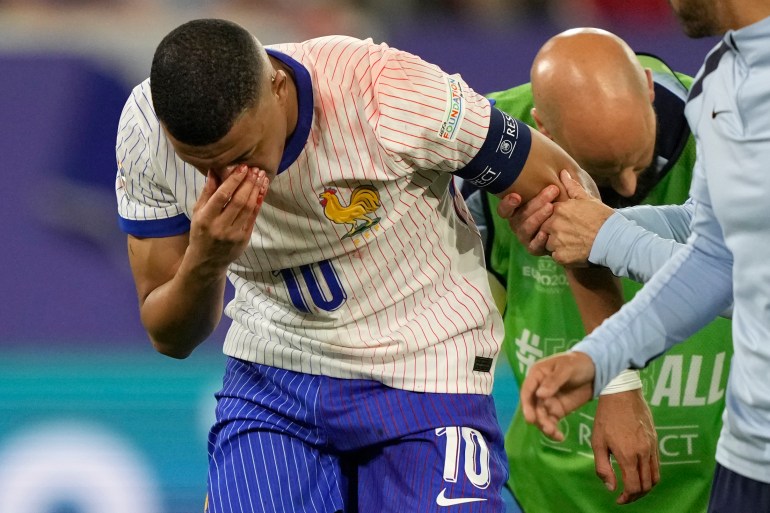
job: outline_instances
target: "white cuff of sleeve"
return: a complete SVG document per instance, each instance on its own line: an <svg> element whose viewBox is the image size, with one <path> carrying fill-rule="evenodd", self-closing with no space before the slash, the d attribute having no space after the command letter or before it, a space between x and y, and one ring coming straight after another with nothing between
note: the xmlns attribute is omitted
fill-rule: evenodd
<svg viewBox="0 0 770 513"><path fill-rule="evenodd" d="M630 369L623 371L616 377L607 384L605 388L601 391L600 395L608 395L642 388L642 383L640 377L639 371Z"/></svg>

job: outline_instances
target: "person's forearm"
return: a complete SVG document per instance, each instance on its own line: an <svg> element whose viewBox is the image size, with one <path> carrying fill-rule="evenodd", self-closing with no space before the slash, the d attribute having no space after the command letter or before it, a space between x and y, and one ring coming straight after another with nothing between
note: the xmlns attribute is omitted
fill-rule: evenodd
<svg viewBox="0 0 770 513"><path fill-rule="evenodd" d="M589 256L590 263L608 266L616 275L628 277L639 282L646 282L683 244L689 236L694 204L691 199L682 205L651 206L643 205L620 209L603 224L597 234Z"/></svg>
<svg viewBox="0 0 770 513"><path fill-rule="evenodd" d="M675 252L684 246L674 240L664 239L631 221L618 213L615 213L604 223L596 236L588 258L589 262L607 267L617 276L626 277L638 282L644 283L668 261Z"/></svg>
<svg viewBox="0 0 770 513"><path fill-rule="evenodd" d="M690 233L690 226L694 209L694 203L692 199L681 205L639 205L616 210L625 218L635 222L643 228L665 239L670 239L681 243L685 243Z"/></svg>
<svg viewBox="0 0 770 513"><path fill-rule="evenodd" d="M616 276L625 277L644 284L679 250L685 246L680 240L686 239L690 232L688 223L692 217L691 203L689 200L685 205L658 207L643 206L647 212L657 211L670 222L659 223L649 222L651 217L646 215L642 217L628 214L643 212L642 207L632 207L619 210L604 223L597 234L588 259L590 263L608 267ZM728 319L732 318L732 305L719 314ZM643 221L644 227L637 225Z"/></svg>
<svg viewBox="0 0 770 513"><path fill-rule="evenodd" d="M621 307L623 303L622 291L619 280L613 276L607 269L579 268L565 268L569 284L576 302L586 333L590 333L608 317L617 312Z"/></svg>
<svg viewBox="0 0 770 513"><path fill-rule="evenodd" d="M571 349L588 354L595 363L595 394L620 371L627 368L643 368L653 358L658 356L678 342L684 340L711 320L730 303L732 296L732 257L726 249L720 248L716 255L701 250L700 246L708 246L708 242L702 237L677 252L641 291L615 315L590 335Z"/></svg>
<svg viewBox="0 0 770 513"><path fill-rule="evenodd" d="M189 247L177 271L171 280L152 291L141 304L141 320L156 350L165 355L176 358L185 358L212 333L220 321L223 309L226 280L226 269L210 268L196 261Z"/></svg>

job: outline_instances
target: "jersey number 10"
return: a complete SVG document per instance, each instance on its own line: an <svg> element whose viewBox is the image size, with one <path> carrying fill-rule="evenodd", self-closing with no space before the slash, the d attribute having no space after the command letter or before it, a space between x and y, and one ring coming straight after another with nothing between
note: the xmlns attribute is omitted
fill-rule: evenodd
<svg viewBox="0 0 770 513"><path fill-rule="evenodd" d="M326 311L333 311L341 307L347 299L347 295L331 262L327 260L315 264L303 265L294 269L284 269L280 271L286 284L292 302L296 309L302 312L310 313L311 309L308 302L308 297L317 308ZM297 274L302 276L305 286L301 287ZM319 283L319 274L323 279L323 283Z"/></svg>

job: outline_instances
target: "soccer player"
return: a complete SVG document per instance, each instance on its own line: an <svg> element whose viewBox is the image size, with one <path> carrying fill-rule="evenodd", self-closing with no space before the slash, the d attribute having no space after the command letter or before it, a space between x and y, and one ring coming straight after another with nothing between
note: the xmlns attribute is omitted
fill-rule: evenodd
<svg viewBox="0 0 770 513"><path fill-rule="evenodd" d="M526 513L561 511L579 512L612 511L705 511L714 465L714 453L721 421L728 364L732 351L729 320L720 319L695 337L703 344L682 346L642 372L646 396L657 426L660 448L640 389L617 392L605 389L597 403L587 404L560 424L566 436L557 444L526 423L519 407L504 439L510 466L509 486ZM617 36L599 29L572 29L550 39L537 54L532 66L531 83L490 95L501 110L536 127L560 145L595 179L604 202L584 202L581 213L562 223L578 241L592 240L599 227L593 225L614 213L612 207L641 204L658 205L686 201L695 157L695 145L684 117L684 104L691 78L671 71L661 60L645 55L638 56ZM489 226L486 255L488 268L505 286L508 295L503 317L506 331L503 347L520 386L533 362L566 349L586 335L562 268L548 256L530 256L528 249L542 254L543 233L533 228L553 213L554 186L528 203L514 233L506 221L495 214L500 199L479 190L468 201L475 216L474 200L482 200L482 225ZM660 266L689 232L686 214L676 223L645 223L671 241L662 239L619 214L614 219L616 235L609 244L631 269ZM661 484L642 501L619 508L590 470L595 466L596 473L610 489L616 489L616 478L609 460L612 453L623 472L624 491L616 501L627 503L648 476L637 475L637 459L660 457ZM655 242L644 247L625 240L640 231ZM625 296L630 299L642 286L637 283L624 279ZM559 213L576 203L571 201L559 205ZM626 211L626 215L640 217L638 208Z"/></svg>
<svg viewBox="0 0 770 513"><path fill-rule="evenodd" d="M122 228L127 232L130 261L140 301L141 319L157 351L183 359L212 332L222 314L225 279L230 278L237 294L225 311L232 320L223 348L229 358L209 443L208 511L330 511L503 511L500 491L508 476L502 438L489 393L503 325L492 304L478 233L452 181L455 174L499 195L515 192L528 199L551 183L560 185L557 173L565 167L588 186L594 185L567 154L550 140L493 107L462 80L412 55L370 41L338 36L266 47L240 26L223 20L196 20L175 28L156 49L149 80L136 86L121 115L117 145L118 170L116 189ZM580 274L575 274L576 291L614 305L610 276L597 284L608 286L594 295Z"/></svg>
<svg viewBox="0 0 770 513"><path fill-rule="evenodd" d="M717 446L716 465L709 505L709 512L770 512L770 382L767 378L770 367L770 283L767 256L770 251L770 208L765 198L770 191L770 176L766 170L770 152L770 1L748 0L707 1L681 0L671 2L688 36L724 35L721 42L709 53L689 93L686 115L697 142L698 153L691 191L695 206L688 244L674 255L629 304L570 351L534 365L522 386L522 403L526 419L537 424L548 436L558 436L558 419L592 397L614 374L630 366L640 369L709 322L733 301L733 337L735 352L731 364L723 426Z"/></svg>

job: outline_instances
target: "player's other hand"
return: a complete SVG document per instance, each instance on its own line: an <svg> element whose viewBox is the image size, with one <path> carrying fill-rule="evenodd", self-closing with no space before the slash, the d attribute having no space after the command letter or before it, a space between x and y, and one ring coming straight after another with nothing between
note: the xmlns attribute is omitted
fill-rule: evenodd
<svg viewBox="0 0 770 513"><path fill-rule="evenodd" d="M560 191L555 185L549 185L528 202L522 204L520 195L513 193L508 195L499 203L497 211L499 215L508 221L513 232L528 252L535 256L541 256L549 254L546 248L547 234L541 230L541 226L553 213L553 202L558 198Z"/></svg>
<svg viewBox="0 0 770 513"><path fill-rule="evenodd" d="M537 426L545 435L557 441L563 441L564 435L558 428L558 421L593 398L593 384L595 373L595 367L592 360L587 354L575 351L574 352L560 353L538 361L530 368L522 385L520 394L522 409L526 421Z"/></svg>
<svg viewBox="0 0 770 513"><path fill-rule="evenodd" d="M587 265L589 256L598 231L604 223L614 212L612 208L605 205L598 199L589 194L578 182L572 179L568 173L563 171L560 177L571 199L554 204L551 215L542 223L541 232L547 240L544 247L557 263L570 267L583 267Z"/></svg>
<svg viewBox="0 0 770 513"><path fill-rule="evenodd" d="M617 487L616 476L611 463L612 455L620 466L623 491L617 499L618 505L635 501L649 492L658 482L660 478L658 443L651 413L640 389L599 396L591 440L595 461L596 474L605 484L609 490L614 491Z"/></svg>
<svg viewBox="0 0 770 513"><path fill-rule="evenodd" d="M222 271L243 253L250 239L254 225L268 189L269 181L264 171L256 168L240 165L230 169L223 181L212 171L208 172L205 186L194 208L190 234L190 249L201 264L215 271Z"/></svg>

